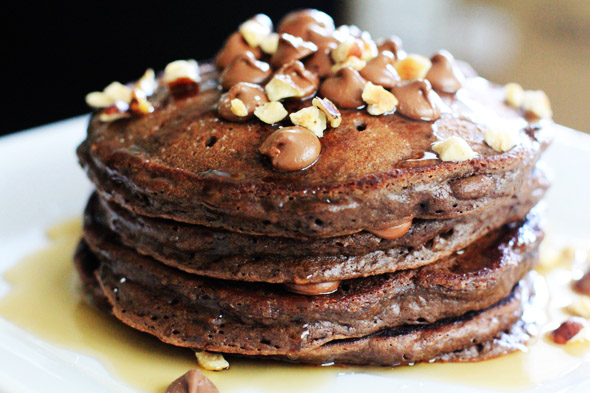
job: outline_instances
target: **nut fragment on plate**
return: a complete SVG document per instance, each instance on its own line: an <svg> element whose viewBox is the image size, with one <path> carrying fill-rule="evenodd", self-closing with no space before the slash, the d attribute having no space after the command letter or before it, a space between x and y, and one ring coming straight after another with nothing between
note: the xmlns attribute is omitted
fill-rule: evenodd
<svg viewBox="0 0 590 393"><path fill-rule="evenodd" d="M338 127L342 123L342 118L341 114L337 108L329 99L325 98L316 97L312 100L312 104L319 109L324 113L332 128Z"/></svg>
<svg viewBox="0 0 590 393"><path fill-rule="evenodd" d="M293 124L304 127L308 129L314 133L318 137L323 137L323 133L327 126L327 119L325 113L316 107L314 106L310 106L302 109L294 113L290 114L290 118Z"/></svg>
<svg viewBox="0 0 590 393"><path fill-rule="evenodd" d="M174 85L178 83L184 84L185 83L196 83L200 82L200 75L197 61L193 59L189 60L177 60L170 63L165 67L163 81L170 85Z"/></svg>
<svg viewBox="0 0 590 393"><path fill-rule="evenodd" d="M167 388L165 393L217 393L219 392L216 386L206 377L205 377L201 371L194 369L189 371L171 383Z"/></svg>
<svg viewBox="0 0 590 393"><path fill-rule="evenodd" d="M457 136L453 136L445 140L433 143L432 148L439 156L444 161L464 161L469 160L477 156L477 155L463 138Z"/></svg>
<svg viewBox="0 0 590 393"><path fill-rule="evenodd" d="M199 366L207 370L216 371L224 370L229 368L229 363L225 359L222 354L217 353L213 353L205 351L196 351L195 353Z"/></svg>
<svg viewBox="0 0 590 393"><path fill-rule="evenodd" d="M522 106L524 98L524 89L519 84L515 83L509 83L504 86L504 90L505 98L506 103L515 108L519 108Z"/></svg>
<svg viewBox="0 0 590 393"><path fill-rule="evenodd" d="M504 125L500 124L491 126L484 129L483 134L485 142L493 149L498 152L506 152L510 150L519 143L520 137L519 130L512 128L508 125Z"/></svg>
<svg viewBox="0 0 590 393"><path fill-rule="evenodd" d="M263 14L258 14L241 24L239 28L239 31L242 35L244 39L251 47L255 47L259 46L262 41L272 32L273 27L272 22L269 17Z"/></svg>
<svg viewBox="0 0 590 393"><path fill-rule="evenodd" d="M562 323L557 329L556 329L548 333L549 338L556 344L583 343L590 343L589 331L586 322L583 318L573 317Z"/></svg>
<svg viewBox="0 0 590 393"><path fill-rule="evenodd" d="M432 64L429 58L416 54L408 54L407 57L397 62L394 66L400 76L403 80L409 80L424 79L430 69Z"/></svg>
<svg viewBox="0 0 590 393"><path fill-rule="evenodd" d="M573 301L566 307L566 311L573 315L585 318L590 320L590 297L584 295L580 296L579 295L574 297Z"/></svg>
<svg viewBox="0 0 590 393"><path fill-rule="evenodd" d="M124 85L116 81L111 83L101 92L92 92L86 95L86 103L93 108L105 108L109 107L117 102L122 102L128 104L131 102L132 96L132 89L129 87Z"/></svg>
<svg viewBox="0 0 590 393"><path fill-rule="evenodd" d="M393 112L397 106L398 102L397 98L390 92L381 86L373 84L372 82L367 82L362 94L363 101L368 104L367 110L369 114L376 116L391 112Z"/></svg>
<svg viewBox="0 0 590 393"><path fill-rule="evenodd" d="M272 101L264 104L256 108L254 115L262 121L268 124L273 124L277 123L282 120L288 115L287 111L281 103L276 101Z"/></svg>
<svg viewBox="0 0 590 393"><path fill-rule="evenodd" d="M579 279L573 282L573 289L577 292L583 295L587 295L590 296L590 271L588 271Z"/></svg>

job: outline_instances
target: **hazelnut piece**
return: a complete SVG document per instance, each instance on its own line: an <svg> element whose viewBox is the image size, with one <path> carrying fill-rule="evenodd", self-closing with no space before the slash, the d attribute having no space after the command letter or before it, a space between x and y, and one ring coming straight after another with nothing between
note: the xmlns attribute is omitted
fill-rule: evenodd
<svg viewBox="0 0 590 393"><path fill-rule="evenodd" d="M336 73L337 72L341 69L347 67L355 70L360 71L366 66L366 61L362 60L355 56L350 56L344 61L340 63L338 63L332 66L332 73Z"/></svg>
<svg viewBox="0 0 590 393"><path fill-rule="evenodd" d="M235 32L227 39L222 48L218 53L215 59L216 66L221 69L227 67L234 59L237 55L248 52L252 53L256 59L260 59L262 57L262 53L259 47L254 48L248 45L240 32Z"/></svg>
<svg viewBox="0 0 590 393"><path fill-rule="evenodd" d="M319 295L323 295L330 294L334 292L338 289L340 285L340 281L333 281L331 282L326 282L311 284L285 284L286 289L290 291L298 294L315 296Z"/></svg>
<svg viewBox="0 0 590 393"><path fill-rule="evenodd" d="M312 104L319 109L324 113L332 128L336 128L341 124L342 118L341 114L335 105L327 98L322 98L316 97L312 100Z"/></svg>
<svg viewBox="0 0 590 393"><path fill-rule="evenodd" d="M547 96L544 91L538 90L534 91L528 90L524 92L522 108L526 114L532 116L536 118L551 118L553 114L552 111L550 102Z"/></svg>
<svg viewBox="0 0 590 393"><path fill-rule="evenodd" d="M399 238L403 236L408 232L411 227L413 219L394 226L385 228L368 230L370 232L374 234L379 237L390 240Z"/></svg>
<svg viewBox="0 0 590 393"><path fill-rule="evenodd" d="M289 117L294 125L301 126L306 128L313 132L317 137L323 137L323 133L327 126L327 119L325 113L313 105L312 107L307 107L293 113L291 113Z"/></svg>
<svg viewBox="0 0 590 393"><path fill-rule="evenodd" d="M163 81L168 84L169 87L174 90L183 89L190 89L196 87L201 80L199 70L198 63L192 59L190 60L179 60L171 62L165 67Z"/></svg>
<svg viewBox="0 0 590 393"><path fill-rule="evenodd" d="M447 50L441 50L431 58L432 65L425 77L431 83L433 88L436 90L448 93L456 93L462 86L462 81L464 80L464 76L455 63L454 57Z"/></svg>
<svg viewBox="0 0 590 393"><path fill-rule="evenodd" d="M276 33L270 33L270 34L263 38L259 45L263 52L267 53L265 54L273 55L277 50L279 42L279 35Z"/></svg>
<svg viewBox="0 0 590 393"><path fill-rule="evenodd" d="M556 329L552 331L548 334L552 341L558 344L566 344L574 339L574 337L580 333L585 326L584 319L576 317L572 317L564 322Z"/></svg>
<svg viewBox="0 0 590 393"><path fill-rule="evenodd" d="M454 161L456 162L469 160L477 156L477 155L463 138L457 136L453 136L445 140L433 143L432 148L439 156L444 161Z"/></svg>
<svg viewBox="0 0 590 393"><path fill-rule="evenodd" d="M282 128L272 133L263 143L259 149L260 153L269 157L275 169L286 171L295 171L307 168L313 164L318 158L321 151L321 144L318 138L314 133L307 129L299 126Z"/></svg>
<svg viewBox="0 0 590 393"><path fill-rule="evenodd" d="M518 129L515 129L508 124L495 124L484 129L483 134L485 142L493 149L498 152L506 152L510 150L519 143L520 138Z"/></svg>
<svg viewBox="0 0 590 393"><path fill-rule="evenodd" d="M519 84L515 83L508 83L504 88L505 100L507 104L515 108L519 108L522 106L524 98L524 89Z"/></svg>
<svg viewBox="0 0 590 393"><path fill-rule="evenodd" d="M319 83L319 79L317 75L306 69L300 61L293 61L284 65L276 72L271 80L265 87L268 98L272 101L276 101L290 97L298 97L303 99L312 96L317 90Z"/></svg>
<svg viewBox="0 0 590 393"><path fill-rule="evenodd" d="M573 284L573 289L577 292L584 295L589 295L590 297L590 271L588 271L578 280L576 280Z"/></svg>
<svg viewBox="0 0 590 393"><path fill-rule="evenodd" d="M247 44L251 47L255 47L259 46L266 36L267 36L271 33L273 29L273 25L271 19L267 15L263 14L258 14L253 17L240 25L239 30Z"/></svg>
<svg viewBox="0 0 590 393"><path fill-rule="evenodd" d="M320 85L320 94L335 103L338 107L347 108L358 108L363 106L364 102L362 98L362 94L366 83L365 79L356 70L349 68L342 68L334 76L327 79Z"/></svg>
<svg viewBox="0 0 590 393"><path fill-rule="evenodd" d="M214 371L218 371L230 368L229 367L229 364L226 360L222 354L205 351L195 351L195 355L197 359L198 365L207 370Z"/></svg>
<svg viewBox="0 0 590 393"><path fill-rule="evenodd" d="M254 115L262 121L268 124L273 124L277 123L285 118L288 114L282 103L274 101L263 104L255 109Z"/></svg>
<svg viewBox="0 0 590 393"><path fill-rule="evenodd" d="M404 82L393 87L392 92L400 102L396 111L410 118L418 120L425 120L430 121L438 119L441 115L442 101L436 92L431 89L430 83L426 80L416 80L418 81Z"/></svg>
<svg viewBox="0 0 590 393"><path fill-rule="evenodd" d="M153 112L154 108L150 102L148 101L146 93L142 90L138 88L134 88L132 94L132 99L129 105L129 109L133 112L139 114L148 114Z"/></svg>
<svg viewBox="0 0 590 393"><path fill-rule="evenodd" d="M416 54L410 54L405 58L399 61L394 65L398 73L403 80L412 80L423 79L427 74L431 66L431 61L427 58L423 56Z"/></svg>
<svg viewBox="0 0 590 393"><path fill-rule="evenodd" d="M239 82L258 83L262 83L268 79L272 73L272 71L268 63L262 61L256 60L253 54L248 52L239 55L224 69L219 78L221 84L224 89L228 89Z"/></svg>
<svg viewBox="0 0 590 393"><path fill-rule="evenodd" d="M268 102L267 98L262 87L258 85L244 82L240 82L233 86L228 92L223 94L220 99L218 105L218 112L221 117L227 120L234 121L244 121L253 117L256 108Z"/></svg>
<svg viewBox="0 0 590 393"><path fill-rule="evenodd" d="M363 101L368 104L367 110L370 114L375 116L394 111L398 103L397 98L390 92L381 86L373 84L372 82L367 82L362 94Z"/></svg>

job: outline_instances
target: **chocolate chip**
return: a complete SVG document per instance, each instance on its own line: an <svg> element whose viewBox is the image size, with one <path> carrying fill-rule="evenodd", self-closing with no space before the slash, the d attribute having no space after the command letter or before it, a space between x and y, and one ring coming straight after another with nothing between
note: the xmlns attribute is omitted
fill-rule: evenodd
<svg viewBox="0 0 590 393"><path fill-rule="evenodd" d="M392 92L399 100L397 111L402 114L410 118L418 120L425 120L429 121L438 119L441 115L442 102L439 96L432 90L430 82L426 80L417 80L402 83L393 87Z"/></svg>
<svg viewBox="0 0 590 393"><path fill-rule="evenodd" d="M362 98L362 93L367 81L356 70L346 67L339 70L337 74L325 80L320 87L320 94L335 103L338 107L347 108L358 108L364 106L364 102Z"/></svg>
<svg viewBox="0 0 590 393"><path fill-rule="evenodd" d="M456 93L461 88L464 77L462 73L455 63L454 58L447 50L441 50L431 58L432 65L425 78L429 80L435 90L450 93Z"/></svg>
<svg viewBox="0 0 590 393"><path fill-rule="evenodd" d="M287 33L296 36L306 38L306 35L309 29L314 27L318 27L325 31L329 34L333 33L335 28L333 19L327 14L321 11L313 9L305 9L292 12L286 15L279 23L277 31L280 33Z"/></svg>
<svg viewBox="0 0 590 393"><path fill-rule="evenodd" d="M272 72L268 63L257 60L251 52L246 52L236 56L232 62L226 67L220 76L220 83L225 90L240 82L257 83L263 83L271 76Z"/></svg>
<svg viewBox="0 0 590 393"><path fill-rule="evenodd" d="M314 43L306 41L299 37L288 34L280 34L278 46L276 51L271 58L270 63L274 68L278 68L284 64L304 58L317 51L317 47Z"/></svg>
<svg viewBox="0 0 590 393"><path fill-rule="evenodd" d="M194 369L189 371L182 376L171 383L166 390L166 393L219 393L217 387L206 377L198 370Z"/></svg>
<svg viewBox="0 0 590 393"><path fill-rule="evenodd" d="M238 55L248 52L252 53L256 59L260 59L262 57L262 53L261 49L257 47L255 48L249 46L244 39L241 33L235 32L227 39L223 47L217 55L215 60L216 66L222 69L228 66L234 59Z"/></svg>
<svg viewBox="0 0 590 393"><path fill-rule="evenodd" d="M272 133L263 143L259 149L260 153L269 157L274 167L279 170L288 171L294 171L304 169L312 165L318 158L321 151L321 144L318 137L306 128L295 126L282 128Z"/></svg>
<svg viewBox="0 0 590 393"><path fill-rule="evenodd" d="M254 112L257 107L269 101L268 100L263 88L258 85L244 82L240 82L233 86L232 86L230 90L222 95L218 104L218 113L223 118L230 121L244 121L253 117ZM232 106L231 101L238 98L244 105L247 112L245 116L238 115L232 111Z"/></svg>
<svg viewBox="0 0 590 393"><path fill-rule="evenodd" d="M378 56L369 61L366 65L360 72L361 76L367 80L377 85L380 85L388 89L390 89L402 79L394 67L395 60L392 53L388 51L380 53Z"/></svg>

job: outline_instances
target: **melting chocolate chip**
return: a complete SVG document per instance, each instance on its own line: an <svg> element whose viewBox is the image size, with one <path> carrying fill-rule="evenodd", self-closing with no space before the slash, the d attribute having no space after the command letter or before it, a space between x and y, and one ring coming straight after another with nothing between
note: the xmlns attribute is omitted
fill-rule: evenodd
<svg viewBox="0 0 590 393"><path fill-rule="evenodd" d="M320 87L320 94L335 103L338 107L347 108L358 108L364 106L364 102L362 98L362 93L367 81L358 73L360 72L348 67L346 67L339 70L337 74L325 80Z"/></svg>
<svg viewBox="0 0 590 393"><path fill-rule="evenodd" d="M230 90L222 95L218 104L218 112L221 117L227 120L236 122L248 120L253 117L256 107L268 102L264 89L258 85L244 82L240 82L233 86L232 86ZM239 99L244 105L247 114L243 116L238 115L232 111L232 100Z"/></svg>
<svg viewBox="0 0 590 393"><path fill-rule="evenodd" d="M259 149L260 153L269 157L274 167L279 170L288 171L295 171L307 168L313 164L318 158L321 151L321 144L318 137L312 132L305 128L297 126L282 128L272 133L263 143Z"/></svg>
<svg viewBox="0 0 590 393"><path fill-rule="evenodd" d="M305 41L301 38L288 34L280 34L278 46L276 51L271 58L270 63L274 68L277 68L284 64L288 63L294 60L299 60L317 51L317 46L311 42Z"/></svg>
<svg viewBox="0 0 590 393"><path fill-rule="evenodd" d="M315 26L311 26L304 39L315 44L319 48L325 48L330 47L328 48L334 49L338 46L339 42L331 33L327 33L326 31Z"/></svg>
<svg viewBox="0 0 590 393"><path fill-rule="evenodd" d="M206 377L198 370L194 369L189 371L182 376L171 383L166 390L166 393L219 393L217 387Z"/></svg>
<svg viewBox="0 0 590 393"><path fill-rule="evenodd" d="M378 52L390 51L393 55L395 60L399 60L405 56L405 52L403 50L403 46L402 39L395 35L383 40L378 41Z"/></svg>
<svg viewBox="0 0 590 393"><path fill-rule="evenodd" d="M330 47L326 47L322 48L319 48L318 51L305 60L305 67L309 70L317 74L321 78L329 77L333 75L332 67L334 64L332 58L330 54L333 48Z"/></svg>
<svg viewBox="0 0 590 393"><path fill-rule="evenodd" d="M271 76L272 72L268 63L257 60L251 52L247 52L238 55L223 71L220 77L220 83L225 90L240 82L259 83L263 83Z"/></svg>
<svg viewBox="0 0 590 393"><path fill-rule="evenodd" d="M316 74L306 69L301 61L293 61L282 66L275 74L275 76L289 81L289 83L301 92L300 98L304 99L314 95L318 88L319 84L319 79Z"/></svg>
<svg viewBox="0 0 590 393"><path fill-rule="evenodd" d="M464 77L462 73L455 63L453 56L448 51L442 50L431 58L432 65L425 78L429 80L435 90L450 93L456 93L461 88Z"/></svg>
<svg viewBox="0 0 590 393"><path fill-rule="evenodd" d="M399 103L396 111L412 119L429 121L439 119L441 114L442 101L436 92L431 88L431 84L426 80L415 80L401 83L393 87L392 92L398 99Z"/></svg>
<svg viewBox="0 0 590 393"><path fill-rule="evenodd" d="M234 59L238 55L248 52L252 53L256 59L260 59L262 56L262 50L258 47L254 48L249 46L244 39L241 33L235 32L227 39L223 47L217 55L215 61L217 67L222 69L228 66Z"/></svg>
<svg viewBox="0 0 590 393"><path fill-rule="evenodd" d="M286 15L279 23L277 31L280 33L287 33L296 36L306 38L306 35L309 29L313 27L318 27L330 34L334 32L335 28L333 19L327 14L321 11L313 9L306 9L302 10L294 11Z"/></svg>
<svg viewBox="0 0 590 393"><path fill-rule="evenodd" d="M375 84L380 85L388 89L390 89L402 79L394 67L395 60L392 53L388 51L380 52L378 56L369 61L366 65L360 72L361 76L367 80Z"/></svg>

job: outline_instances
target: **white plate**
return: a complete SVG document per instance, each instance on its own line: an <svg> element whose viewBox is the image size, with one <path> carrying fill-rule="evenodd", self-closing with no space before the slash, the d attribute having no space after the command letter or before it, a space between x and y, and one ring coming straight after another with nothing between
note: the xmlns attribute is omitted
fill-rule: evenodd
<svg viewBox="0 0 590 393"><path fill-rule="evenodd" d="M0 139L0 274L25 256L47 244L43 233L49 226L70 217L80 215L92 187L76 162L75 148L84 137L87 117L83 116L6 137ZM0 393L127 392L135 391L113 377L95 360L85 355L59 348L32 335L0 317ZM554 235L563 241L584 240L590 239L590 205L587 200L590 193L590 137L565 128L558 128L555 142L543 159L553 174L553 186L547 197L549 225ZM489 391L461 385L452 385L404 377L392 378L363 374L343 373L331 385L323 387L322 391L389 391L400 390L412 392L477 392ZM533 390L537 392L554 392L558 391L585 392L590 384L590 366L587 361L581 367ZM0 298L9 290L6 283L0 282Z"/></svg>

